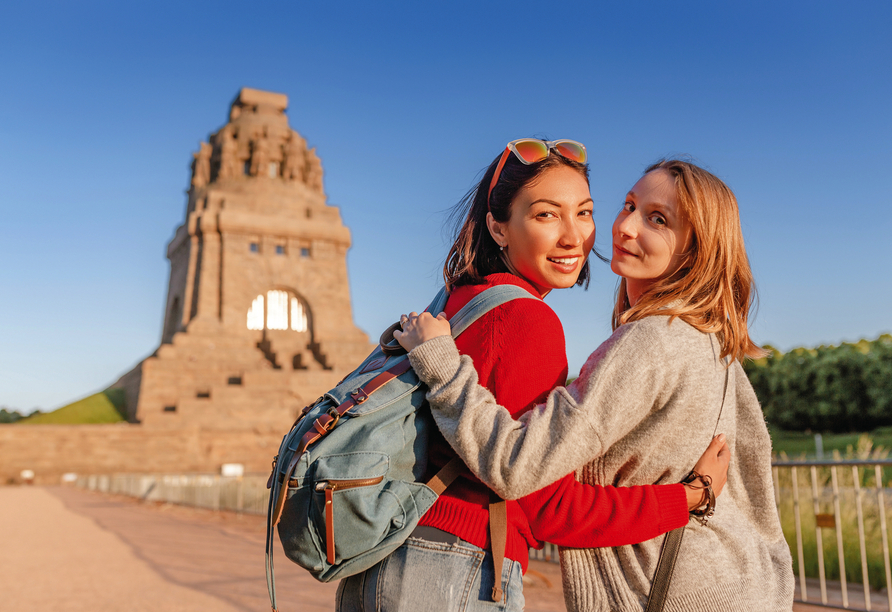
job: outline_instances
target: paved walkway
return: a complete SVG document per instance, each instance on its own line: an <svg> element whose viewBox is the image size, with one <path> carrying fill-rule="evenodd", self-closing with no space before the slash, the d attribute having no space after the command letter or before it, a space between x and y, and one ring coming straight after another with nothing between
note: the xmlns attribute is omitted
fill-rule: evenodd
<svg viewBox="0 0 892 612"><path fill-rule="evenodd" d="M241 612L270 610L264 572L264 517L154 504L144 504L130 498L104 495L66 487L0 487L0 608L5 612L48 610L55 612L90 612L121 611L184 612L188 611ZM332 612L337 584L321 584L288 560L278 548L276 570L280 611L285 612ZM533 563L532 582L526 590L528 612L564 612L559 571L555 564Z"/></svg>
<svg viewBox="0 0 892 612"><path fill-rule="evenodd" d="M126 497L104 495L66 487L0 487L0 607L5 612L48 610L55 612L107 612L116 611L188 612L192 611L237 612L269 610L264 571L264 517L140 502ZM281 612L328 612L334 609L335 584L321 584L286 559L278 548L277 580ZM526 612L564 612L558 565L533 561L525 582ZM796 605L795 612L827 610L813 606Z"/></svg>

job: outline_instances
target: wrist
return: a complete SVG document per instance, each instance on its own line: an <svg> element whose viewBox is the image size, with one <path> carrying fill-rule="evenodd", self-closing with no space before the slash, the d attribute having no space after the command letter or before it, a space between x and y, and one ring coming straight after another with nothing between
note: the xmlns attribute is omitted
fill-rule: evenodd
<svg viewBox="0 0 892 612"><path fill-rule="evenodd" d="M408 357L418 377L430 387L446 383L454 377L460 366L460 355L451 336L438 336L419 345L409 352Z"/></svg>
<svg viewBox="0 0 892 612"><path fill-rule="evenodd" d="M681 481L688 493L689 509L689 514L704 526L714 514L716 498L712 489L712 478L708 475L702 475L693 470ZM690 503L697 499L697 494L699 494L699 499L692 509Z"/></svg>
<svg viewBox="0 0 892 612"><path fill-rule="evenodd" d="M688 483L681 483L684 487L689 513L704 505L704 495L705 491L702 489L693 487Z"/></svg>

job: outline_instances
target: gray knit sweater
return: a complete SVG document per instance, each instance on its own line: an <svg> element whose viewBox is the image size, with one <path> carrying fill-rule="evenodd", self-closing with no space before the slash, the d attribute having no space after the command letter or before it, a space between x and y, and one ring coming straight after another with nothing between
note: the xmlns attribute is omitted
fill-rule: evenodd
<svg viewBox="0 0 892 612"><path fill-rule="evenodd" d="M411 364L430 388L428 395L439 429L475 474L505 498L514 499L532 492L575 470L579 481L594 484L630 485L678 483L696 462L711 439L719 415L725 378L716 337L699 331L680 320L653 316L622 326L589 357L578 378L568 387L555 389L545 403L516 420L479 384L470 358L460 356L450 336L432 339L410 352ZM718 431L726 433L733 456L726 486L717 503L716 514L705 528L693 520L686 529L665 608L667 612L696 611L770 612L792 610L793 586L791 556L781 530L775 504L770 463L770 440L758 401L739 363L732 363ZM662 543L661 537L637 545L595 549L562 549L561 560L566 603L569 611L640 612L644 607Z"/></svg>

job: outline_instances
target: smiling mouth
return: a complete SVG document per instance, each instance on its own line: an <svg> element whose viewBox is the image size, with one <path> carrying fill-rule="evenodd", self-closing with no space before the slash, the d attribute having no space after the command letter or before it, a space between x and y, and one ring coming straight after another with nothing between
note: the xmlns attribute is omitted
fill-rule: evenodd
<svg viewBox="0 0 892 612"><path fill-rule="evenodd" d="M559 265L568 266L574 265L580 258L578 255L574 257L566 257L554 258L548 257L548 261L559 264Z"/></svg>
<svg viewBox="0 0 892 612"><path fill-rule="evenodd" d="M615 244L614 245L614 249L617 253L637 258L638 256L633 253L630 252Z"/></svg>

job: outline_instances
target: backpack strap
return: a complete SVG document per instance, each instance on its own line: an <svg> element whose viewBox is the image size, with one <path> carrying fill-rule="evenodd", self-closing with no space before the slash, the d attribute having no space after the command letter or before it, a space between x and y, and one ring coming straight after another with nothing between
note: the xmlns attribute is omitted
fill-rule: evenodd
<svg viewBox="0 0 892 612"><path fill-rule="evenodd" d="M501 602L503 597L502 582L505 560L505 555L507 551L507 537L508 525L506 501L498 498L493 492L492 496L499 500L489 503L489 526L495 573L494 577L495 581L491 597L494 602Z"/></svg>
<svg viewBox="0 0 892 612"><path fill-rule="evenodd" d="M519 286L507 284L492 287L478 294L473 298L449 320L454 339L490 310L515 299L540 299ZM508 526L506 502L492 494L495 499L489 506L489 527L494 569L495 582L491 597L494 602L501 602L503 596L502 581L507 545ZM459 457L455 457L443 467L433 480L445 480L440 476L446 471L451 477L448 484L456 478L464 464Z"/></svg>
<svg viewBox="0 0 892 612"><path fill-rule="evenodd" d="M453 338L456 338L481 317L496 307L516 299L530 299L541 300L521 287L514 285L508 284L504 285L498 285L485 290L475 296L449 320Z"/></svg>
<svg viewBox="0 0 892 612"><path fill-rule="evenodd" d="M654 576L649 593L645 612L662 612L668 595L669 587L686 526L682 526L667 533L664 539ZM727 392L730 365L729 360L725 358L725 373L722 400L716 425L713 435L715 437L723 409Z"/></svg>
<svg viewBox="0 0 892 612"><path fill-rule="evenodd" d="M449 320L453 338L457 337L479 318L494 308L511 300L524 298L539 299L521 287L514 285L498 285L485 290L473 298ZM395 356L406 354L406 352L393 337L393 332L401 329L401 325L399 320L383 331L379 341L379 348L384 355ZM449 295L444 286L425 310L436 316L444 311Z"/></svg>
<svg viewBox="0 0 892 612"><path fill-rule="evenodd" d="M464 464L460 457L455 456L440 469L437 473L427 484L438 496L442 495L448 487L459 476Z"/></svg>

